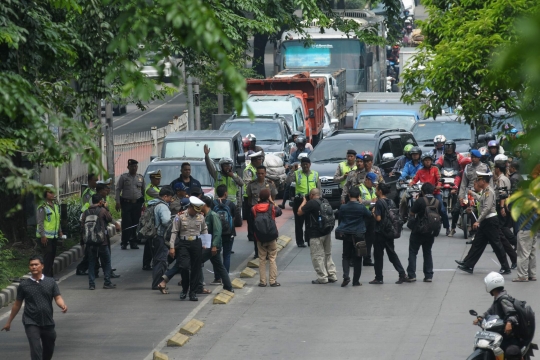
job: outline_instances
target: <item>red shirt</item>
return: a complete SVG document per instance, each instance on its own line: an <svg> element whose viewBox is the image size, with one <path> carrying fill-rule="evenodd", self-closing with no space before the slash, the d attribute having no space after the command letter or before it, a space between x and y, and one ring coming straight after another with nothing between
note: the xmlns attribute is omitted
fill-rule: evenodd
<svg viewBox="0 0 540 360"><path fill-rule="evenodd" d="M432 165L429 169L423 168L419 169L416 174L412 181L412 184L415 184L419 182L424 183L432 183L435 187L439 185L439 181L440 177L439 171L437 167ZM440 194L440 190L435 188L434 195Z"/></svg>

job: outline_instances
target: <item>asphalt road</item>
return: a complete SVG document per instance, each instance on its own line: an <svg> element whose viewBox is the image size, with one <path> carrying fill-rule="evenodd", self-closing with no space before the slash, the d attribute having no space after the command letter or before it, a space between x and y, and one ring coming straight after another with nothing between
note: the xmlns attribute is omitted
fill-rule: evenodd
<svg viewBox="0 0 540 360"><path fill-rule="evenodd" d="M169 296L150 290L150 274L141 270L142 249L121 251L117 243L113 248L113 263L122 277L116 281L118 289L104 291L98 278L96 291L88 291L88 278L74 275L74 265L64 272L59 286L69 308L67 315L55 310L58 338L54 359L150 359L153 350L160 350L173 359L249 359L253 358L286 359L430 359L465 359L472 351L472 344L477 328L471 325L472 319L467 310L485 311L493 300L485 291L483 280L486 273L500 269L492 249L486 250L472 276L456 270L454 260L462 257L469 249L459 231L456 238L440 236L434 246L435 277L433 283L394 284L398 277L391 264L385 259L385 285L368 285L374 277L373 267L364 268L361 280L363 286L341 288L339 284L312 285L311 280L315 279L308 248L301 249L294 245L294 240L278 256L279 288L257 288L258 276L247 280L247 287L236 291L236 295L229 305L213 305L210 298L201 296L199 302L178 301L179 289L176 278L171 281ZM20 315L14 320L11 333L0 332L1 359L29 359L28 346ZM206 325L182 348L163 348L164 343L180 324L192 318L203 321ZM534 309L540 309L540 292L536 283L511 283L514 273L505 277L510 295L527 300ZM235 277L252 256L253 247L243 230L235 240L231 271ZM405 267L407 262L409 230L396 241L397 252ZM291 210L285 210L282 220L281 234L292 235L294 227ZM333 257L341 280L341 242L333 239ZM9 308L0 309L0 323L4 324ZM419 256L417 278L422 279L422 260ZM206 281L212 281L211 267L205 267Z"/></svg>

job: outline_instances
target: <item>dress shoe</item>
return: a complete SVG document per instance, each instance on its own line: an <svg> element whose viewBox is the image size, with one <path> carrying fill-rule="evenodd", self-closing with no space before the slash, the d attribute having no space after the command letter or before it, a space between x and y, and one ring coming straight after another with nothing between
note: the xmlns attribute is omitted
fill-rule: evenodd
<svg viewBox="0 0 540 360"><path fill-rule="evenodd" d="M111 272L110 278L120 278L121 276L122 275L118 275L113 272Z"/></svg>
<svg viewBox="0 0 540 360"><path fill-rule="evenodd" d="M76 273L76 275L83 276L88 275L88 272L86 271L81 271L77 270Z"/></svg>
<svg viewBox="0 0 540 360"><path fill-rule="evenodd" d="M501 268L499 272L502 276L503 275L511 274L511 270L509 269L507 269Z"/></svg>
<svg viewBox="0 0 540 360"><path fill-rule="evenodd" d="M341 286L342 287L344 287L348 285L350 281L350 278L345 278L342 283Z"/></svg>
<svg viewBox="0 0 540 360"><path fill-rule="evenodd" d="M299 244L298 247L301 248L306 248L307 246L304 242L303 244Z"/></svg>
<svg viewBox="0 0 540 360"><path fill-rule="evenodd" d="M181 292L180 295L180 300L185 300L187 298L187 294L185 292Z"/></svg>
<svg viewBox="0 0 540 360"><path fill-rule="evenodd" d="M406 277L405 282L411 283L416 282L416 278L407 278Z"/></svg>
<svg viewBox="0 0 540 360"><path fill-rule="evenodd" d="M198 301L198 298L195 293L190 293L189 298L190 301Z"/></svg>
<svg viewBox="0 0 540 360"><path fill-rule="evenodd" d="M121 249L123 250L127 250L127 245L121 245Z"/></svg>
<svg viewBox="0 0 540 360"><path fill-rule="evenodd" d="M408 278L405 276L406 277L401 277L401 276L397 279L399 280L394 283L399 284L401 284L405 282L408 282Z"/></svg>
<svg viewBox="0 0 540 360"><path fill-rule="evenodd" d="M512 271L513 270L517 268L517 263L513 263L511 266Z"/></svg>
<svg viewBox="0 0 540 360"><path fill-rule="evenodd" d="M466 272L470 274L473 274L473 269L465 266L464 265L460 265L459 267L458 265L458 269L460 269L462 271Z"/></svg>
<svg viewBox="0 0 540 360"><path fill-rule="evenodd" d="M432 282L432 278L424 278L425 279L422 281L427 282L431 283Z"/></svg>
<svg viewBox="0 0 540 360"><path fill-rule="evenodd" d="M150 271L152 270L152 266L148 265L144 265L142 268L142 270L146 271Z"/></svg>
<svg viewBox="0 0 540 360"><path fill-rule="evenodd" d="M285 209L285 205L281 204L277 206L280 207L278 208Z"/></svg>
<svg viewBox="0 0 540 360"><path fill-rule="evenodd" d="M471 241L466 241L467 246L468 245L471 245L473 242L473 240L469 240Z"/></svg>
<svg viewBox="0 0 540 360"><path fill-rule="evenodd" d="M451 231L449 228L446 228L446 236L449 236Z"/></svg>
<svg viewBox="0 0 540 360"><path fill-rule="evenodd" d="M113 283L105 285L104 284L103 289L116 289L116 284L111 284Z"/></svg>
<svg viewBox="0 0 540 360"><path fill-rule="evenodd" d="M363 266L374 266L374 263L371 261L364 261L363 264Z"/></svg>
<svg viewBox="0 0 540 360"><path fill-rule="evenodd" d="M130 249L139 249L138 245L136 244L132 244L131 246L130 244Z"/></svg>
<svg viewBox="0 0 540 360"><path fill-rule="evenodd" d="M464 262L459 260L455 260L455 261L458 265L463 266L464 264Z"/></svg>

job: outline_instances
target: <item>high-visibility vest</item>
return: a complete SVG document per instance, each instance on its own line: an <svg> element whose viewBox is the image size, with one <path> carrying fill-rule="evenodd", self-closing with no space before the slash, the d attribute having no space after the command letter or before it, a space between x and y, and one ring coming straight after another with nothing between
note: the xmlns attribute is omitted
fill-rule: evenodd
<svg viewBox="0 0 540 360"><path fill-rule="evenodd" d="M252 178L251 181L255 180L256 178L256 168L250 163L251 164L247 165L244 171L244 172L250 170L251 170L252 174ZM248 197L247 192L247 184L249 183L245 183L243 187L243 194L246 199Z"/></svg>
<svg viewBox="0 0 540 360"><path fill-rule="evenodd" d="M83 203L82 202L81 212L83 212L87 210L90 206L92 196L96 194L96 192L95 190L90 188L86 188L82 195L81 200ZM84 202L84 198L87 193L91 194L88 202Z"/></svg>
<svg viewBox="0 0 540 360"><path fill-rule="evenodd" d="M151 183L147 185L145 190L144 197L145 205L148 206L148 202L154 199L156 199L155 198L147 194L147 191L151 188L152 188L158 192L158 194L160 190L157 186L153 186Z"/></svg>
<svg viewBox="0 0 540 360"><path fill-rule="evenodd" d="M376 192L372 187L372 193L370 193L368 188L363 183L359 185L360 193L361 191L361 196L363 200L372 200L376 198ZM367 205L366 206L369 210L369 205Z"/></svg>
<svg viewBox="0 0 540 360"><path fill-rule="evenodd" d="M348 165L347 161L344 161L339 164L339 165L341 173L343 176L345 173L349 173L349 172L357 169L356 164L351 167ZM340 183L340 187L342 187L345 185L347 178L345 177Z"/></svg>
<svg viewBox="0 0 540 360"><path fill-rule="evenodd" d="M233 178L229 176L225 176L220 172L219 173L218 171L217 178L214 184L217 193L217 187L223 184L226 185L228 197L226 198L235 204L237 203L237 199L236 198L238 190L238 187L236 183Z"/></svg>
<svg viewBox="0 0 540 360"><path fill-rule="evenodd" d="M318 179L319 177L317 171L310 171L309 175L304 174L301 169L295 170L295 194L307 195L311 189L317 188Z"/></svg>
<svg viewBox="0 0 540 360"><path fill-rule="evenodd" d="M60 227L60 213L58 204L54 204L52 208L48 203L46 203L39 206L38 209L43 208L46 213L44 220L44 226L45 236L49 239L58 238L58 235ZM38 229L36 227L36 237L40 238L41 236Z"/></svg>

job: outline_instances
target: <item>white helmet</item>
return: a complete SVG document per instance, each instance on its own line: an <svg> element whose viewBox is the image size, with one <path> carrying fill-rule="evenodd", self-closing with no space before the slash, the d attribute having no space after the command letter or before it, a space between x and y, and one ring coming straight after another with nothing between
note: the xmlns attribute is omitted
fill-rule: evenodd
<svg viewBox="0 0 540 360"><path fill-rule="evenodd" d="M446 141L446 137L443 135L436 135L434 138L433 142L436 143L443 143L443 145Z"/></svg>
<svg viewBox="0 0 540 360"><path fill-rule="evenodd" d="M490 272L484 279L484 281L486 286L486 290L489 294L493 289L504 287L505 282L504 277L500 274L496 272Z"/></svg>
<svg viewBox="0 0 540 360"><path fill-rule="evenodd" d="M508 157L507 156L503 154L498 154L500 155L497 155L494 159L495 162L499 161L503 161L504 162L508 161Z"/></svg>

